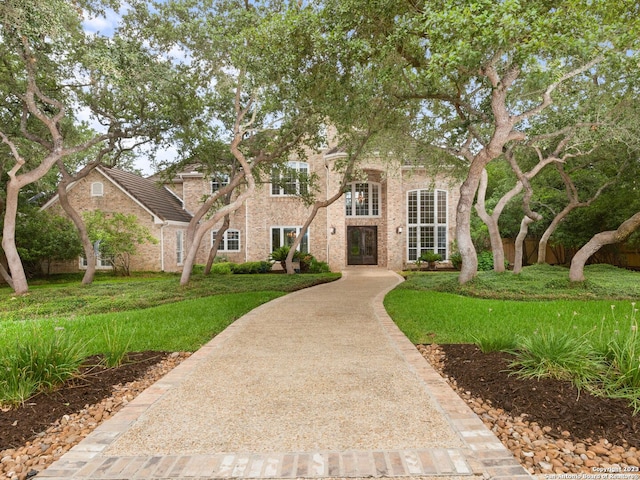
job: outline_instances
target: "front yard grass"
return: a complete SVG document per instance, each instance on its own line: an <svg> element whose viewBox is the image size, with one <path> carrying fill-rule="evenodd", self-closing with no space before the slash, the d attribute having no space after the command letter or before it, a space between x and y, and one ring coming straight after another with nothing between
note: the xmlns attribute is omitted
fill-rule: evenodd
<svg viewBox="0 0 640 480"><path fill-rule="evenodd" d="M493 272L480 272L475 280L466 285L459 286L455 272L409 274L406 281L386 296L385 306L390 315L413 343L475 343L478 338L514 338L553 328L574 331L578 336L595 329L603 329L602 335L607 336L622 328L628 328L633 308L630 304L640 297L640 273L603 265L593 265L586 268L587 282L579 285L569 285L567 268L544 265L527 266L519 276L509 272L497 274Z"/></svg>

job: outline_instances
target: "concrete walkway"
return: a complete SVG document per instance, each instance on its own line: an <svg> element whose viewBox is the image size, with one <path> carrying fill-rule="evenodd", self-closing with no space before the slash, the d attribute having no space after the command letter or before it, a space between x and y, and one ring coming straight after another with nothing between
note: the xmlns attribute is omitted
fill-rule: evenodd
<svg viewBox="0 0 640 480"><path fill-rule="evenodd" d="M111 418L38 477L53 479L109 479L322 478L387 477L527 479L531 478L479 419L428 364L385 313L382 303L385 294L402 280L397 274L382 269L361 267L346 270L341 280L290 294L262 306L245 315Z"/></svg>

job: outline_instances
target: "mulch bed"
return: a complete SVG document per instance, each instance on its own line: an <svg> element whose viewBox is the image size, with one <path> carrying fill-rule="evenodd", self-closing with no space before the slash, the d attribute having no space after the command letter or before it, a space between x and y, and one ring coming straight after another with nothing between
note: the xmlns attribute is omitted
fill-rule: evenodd
<svg viewBox="0 0 640 480"><path fill-rule="evenodd" d="M87 359L78 377L71 380L62 387L51 393L41 393L28 400L24 406L6 411L0 411L0 451L21 446L40 432L45 430L58 419L67 414L71 414L82 410L87 405L98 403L103 399L110 396L115 385L128 383L142 377L149 367L159 362L167 355L163 352L140 352L129 354L128 361L119 367L111 368L104 368L100 366L100 356L94 356Z"/></svg>
<svg viewBox="0 0 640 480"><path fill-rule="evenodd" d="M515 416L526 414L527 419L552 428L550 435L560 438L567 438L562 433L568 431L572 438L584 440L605 438L613 443L640 447L640 416L633 416L633 411L624 400L615 400L597 397L583 391L579 393L570 383L554 380L532 380L522 379L508 372L510 356L504 353L483 354L475 345L440 345L446 354L444 372L455 379L459 388L471 392L472 396L491 401L494 407L501 408ZM21 446L64 415L74 413L111 395L113 386L136 380L143 376L149 367L161 361L167 355L162 352L143 352L130 355L128 363L116 368L106 369L98 366L100 357L90 357L80 377L69 382L55 392L37 395L20 408L0 413L0 451Z"/></svg>
<svg viewBox="0 0 640 480"><path fill-rule="evenodd" d="M562 432L568 431L572 437L583 440L604 438L612 443L621 445L626 442L630 447L640 447L640 414L635 416L625 399L610 399L592 395L585 391L578 391L570 382L547 379L522 379L510 373L507 368L513 357L507 353L497 352L484 354L475 345L463 344L441 345L445 353L444 370L447 375L455 379L459 388L471 392L473 396L491 401L494 407L501 408L515 416L526 414L529 421L534 421L543 426L550 426L552 430L549 434L557 438L563 438Z"/></svg>

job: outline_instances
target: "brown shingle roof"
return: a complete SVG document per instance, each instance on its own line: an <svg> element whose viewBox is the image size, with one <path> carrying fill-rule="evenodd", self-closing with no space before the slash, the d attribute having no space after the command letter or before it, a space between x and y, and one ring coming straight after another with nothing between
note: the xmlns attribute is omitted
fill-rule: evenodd
<svg viewBox="0 0 640 480"><path fill-rule="evenodd" d="M189 222L192 217L183 207L181 201L164 187L151 180L129 172L113 168L101 168L100 171L119 185L130 195L137 200L159 218L164 221Z"/></svg>

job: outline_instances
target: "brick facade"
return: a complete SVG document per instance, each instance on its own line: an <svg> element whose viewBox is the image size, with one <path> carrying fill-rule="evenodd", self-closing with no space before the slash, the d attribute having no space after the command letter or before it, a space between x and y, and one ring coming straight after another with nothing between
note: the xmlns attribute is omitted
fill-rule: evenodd
<svg viewBox="0 0 640 480"><path fill-rule="evenodd" d="M407 193L411 190L443 190L447 192L447 250L449 254L455 227L455 209L459 194L459 184L452 184L449 179L441 175L431 175L427 168L401 166L381 162L374 158L359 165L358 183L370 182L379 185L379 213L374 216L346 216L344 196L326 209L321 209L309 229L309 250L318 260L327 262L333 271L338 271L349 264L347 228L357 226L368 226L377 228L376 249L377 265L394 270L406 268L408 261ZM118 212L136 215L158 240L158 244L142 245L131 263L131 270L180 271L183 265L176 263L176 231L183 230L186 239L186 223L164 222L112 180L98 171L73 186L69 193L71 203L81 211L98 209L107 212ZM267 260L272 248L272 227L302 227L311 209L296 196L272 195L269 178L264 178L257 186L255 194L239 209L231 215L230 229L239 231L240 251L220 251L219 255L236 262ZM187 171L179 175L167 188L183 201L185 212L195 213L205 197L211 194L211 182L198 172ZM341 153L325 154L311 154L307 160L309 171L317 181L313 188L317 199L325 199L335 193L342 178L331 169ZM204 236L198 252L196 263L204 264L212 244L212 236L210 231ZM103 196L91 195L92 182L103 182ZM69 265L51 265L58 271L69 269ZM59 204L51 207L59 210Z"/></svg>

